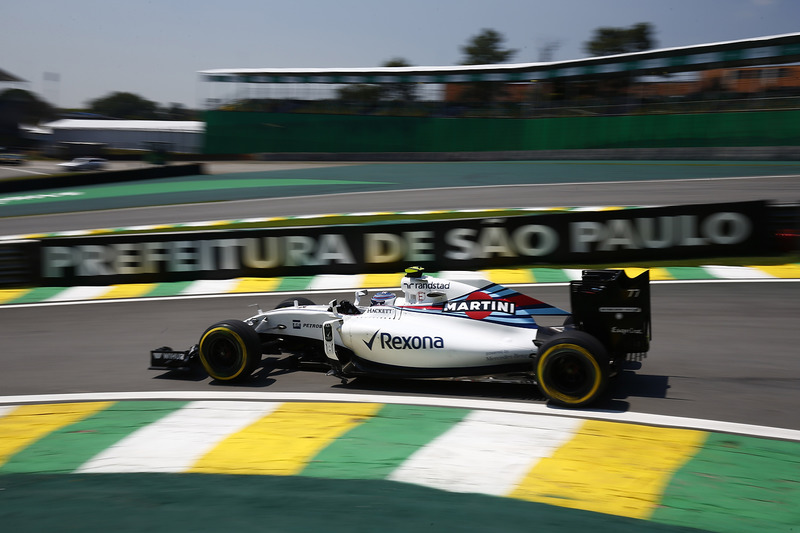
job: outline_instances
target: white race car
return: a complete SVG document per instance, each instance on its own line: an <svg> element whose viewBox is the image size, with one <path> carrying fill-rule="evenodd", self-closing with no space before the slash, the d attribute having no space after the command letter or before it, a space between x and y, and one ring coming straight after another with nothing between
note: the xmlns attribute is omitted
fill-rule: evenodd
<svg viewBox="0 0 800 533"><path fill-rule="evenodd" d="M400 378L449 378L489 376L534 383L553 404L575 407L584 406L596 400L626 361L641 361L648 350L651 333L649 271L630 279L623 270L587 270L570 285L572 313L478 277L449 279L426 275L420 267L408 268L401 282L402 296L381 290L362 305L368 291L356 291L355 303L344 301L318 305L302 297L289 298L273 310L260 312L245 320L227 320L211 325L189 351L176 351L166 346L152 351L150 368L164 370L185 369L198 359L212 378L223 383L246 380L259 365L264 353L293 353L300 363L324 364L329 374L344 381L361 376ZM563 326L542 326L536 320L544 316L564 317Z"/></svg>
<svg viewBox="0 0 800 533"><path fill-rule="evenodd" d="M58 166L62 169L72 171L101 170L105 169L107 165L107 160L102 158L86 157L82 157L80 158L76 158L68 162L60 163Z"/></svg>

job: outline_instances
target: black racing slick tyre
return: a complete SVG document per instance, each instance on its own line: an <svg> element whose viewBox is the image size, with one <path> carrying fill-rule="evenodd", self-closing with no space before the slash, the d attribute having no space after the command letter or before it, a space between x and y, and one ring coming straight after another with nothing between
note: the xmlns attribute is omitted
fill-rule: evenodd
<svg viewBox="0 0 800 533"><path fill-rule="evenodd" d="M606 389L608 382L608 357L605 348L596 338L582 331L570 331L555 335L539 348L539 353L535 365L536 378L541 392L554 404L570 407L582 407L595 401Z"/></svg>
<svg viewBox="0 0 800 533"><path fill-rule="evenodd" d="M224 382L232 382L241 381L249 377L261 361L262 352L260 339L257 332L250 326L239 320L226 320L212 325L204 332L199 343L199 353L201 362L204 368L213 379Z"/></svg>
<svg viewBox="0 0 800 533"><path fill-rule="evenodd" d="M293 297L295 298L290 298L283 301L278 304L274 309L279 309L283 308L292 307L294 306L294 302L297 301L298 305L303 306L311 305L315 305L313 301L309 299L302 297Z"/></svg>

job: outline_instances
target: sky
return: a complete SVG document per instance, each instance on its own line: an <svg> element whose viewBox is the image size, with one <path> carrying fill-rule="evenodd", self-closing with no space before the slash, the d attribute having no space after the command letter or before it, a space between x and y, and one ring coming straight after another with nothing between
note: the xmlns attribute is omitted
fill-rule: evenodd
<svg viewBox="0 0 800 533"><path fill-rule="evenodd" d="M197 71L221 68L303 68L376 67L391 59L402 58L414 66L460 65L465 57L461 48L484 29L493 29L504 37L503 47L518 50L509 63L538 62L548 45L555 45L551 60L567 60L587 57L584 47L598 27L624 28L643 21L651 24L658 49L800 32L800 0L244 0L0 0L0 68L28 81L14 86L34 92L55 106L66 108L85 107L88 102L118 91L130 92L163 105L175 103L201 109L212 84L201 82Z"/></svg>

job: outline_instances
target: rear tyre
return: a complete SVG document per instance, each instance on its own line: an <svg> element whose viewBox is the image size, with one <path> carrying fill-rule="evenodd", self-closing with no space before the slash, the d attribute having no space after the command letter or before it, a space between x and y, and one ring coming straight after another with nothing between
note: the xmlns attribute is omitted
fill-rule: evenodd
<svg viewBox="0 0 800 533"><path fill-rule="evenodd" d="M596 338L582 331L570 331L556 335L540 347L535 366L535 372L540 390L552 403L569 407L581 407L592 403L605 391L608 381L608 358L605 348Z"/></svg>
<svg viewBox="0 0 800 533"><path fill-rule="evenodd" d="M250 326L239 320L226 320L215 324L209 327L202 336L199 345L199 353L201 362L204 368L213 379L224 382L232 382L241 381L250 376L260 362L262 353L260 340L257 332Z"/></svg>
<svg viewBox="0 0 800 533"><path fill-rule="evenodd" d="M298 305L303 306L311 305L315 305L313 301L309 299L302 297L293 297L295 298L290 298L283 301L278 304L274 309L279 309L283 308L292 307L294 306L294 302L297 301Z"/></svg>

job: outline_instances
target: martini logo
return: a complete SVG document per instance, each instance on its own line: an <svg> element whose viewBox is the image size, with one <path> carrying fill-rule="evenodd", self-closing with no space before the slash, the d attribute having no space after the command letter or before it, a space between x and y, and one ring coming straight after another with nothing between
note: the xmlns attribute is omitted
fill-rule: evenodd
<svg viewBox="0 0 800 533"><path fill-rule="evenodd" d="M494 313L498 313L512 315L516 314L516 304L505 300L493 299L487 294L483 292L473 292L468 296L466 300L445 303L444 312L463 312L469 317L475 319L483 319Z"/></svg>

